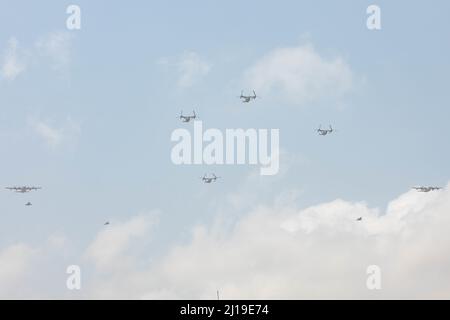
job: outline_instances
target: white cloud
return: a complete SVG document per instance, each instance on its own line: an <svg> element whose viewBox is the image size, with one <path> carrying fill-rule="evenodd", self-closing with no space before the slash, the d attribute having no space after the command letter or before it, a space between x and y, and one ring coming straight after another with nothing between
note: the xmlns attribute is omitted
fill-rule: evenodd
<svg viewBox="0 0 450 320"><path fill-rule="evenodd" d="M300 210L290 201L282 205L279 198L275 205L255 207L244 216L240 217L232 230L225 232L215 225L209 226L197 226L193 231L193 240L189 244L175 246L161 259L143 269L129 266L117 274L97 283L91 288L90 295L95 298L212 299L219 288L222 298L233 299L298 299L323 298L327 299L396 298L450 298L450 257L446 254L450 249L450 236L447 231L450 226L450 192L448 186L445 190L427 194L410 191L390 202L385 213L362 202L354 203L342 200L337 200ZM366 288L367 267L374 264L380 266L382 274L382 291L371 291ZM120 262L122 254L116 254L113 259ZM127 252L127 246L120 245L120 251ZM138 232L138 237L145 237L144 232ZM359 217L363 217L363 221L355 221Z"/></svg>
<svg viewBox="0 0 450 320"><path fill-rule="evenodd" d="M325 99L338 98L351 90L354 83L354 76L348 64L341 58L328 59L322 56L316 51L312 45L303 45L295 47L279 48L272 51L265 55L246 71L244 75L244 82L246 86L255 90L265 96L269 94L278 94L289 102L298 105L303 105Z"/></svg>
<svg viewBox="0 0 450 320"><path fill-rule="evenodd" d="M274 205L259 205L238 218L233 228L224 232L216 225L195 227L188 243L174 246L164 255L155 261L148 260L145 243L151 234L150 230L156 222L154 215L139 215L123 223L113 223L101 231L83 255L95 267L83 281L83 298L213 299L218 289L223 299L304 299L321 298L326 299L399 298L450 299L450 258L447 253L450 249L450 190L448 185L444 190L428 193L409 191L390 202L385 211L370 207L364 202L350 202L339 199L302 209L288 199L284 204L279 196ZM0 253L0 263L4 266L3 279L24 264L19 254ZM378 291L371 291L366 288L367 267L374 264L381 267L382 289ZM363 217L363 221L355 221L359 217Z"/></svg>
<svg viewBox="0 0 450 320"><path fill-rule="evenodd" d="M108 299L122 298L127 299L134 295L134 291L142 291L141 286L147 284L146 280L141 278L142 267L148 267L148 263L146 255L145 244L151 237L151 228L157 223L158 215L157 211L152 213L138 215L125 222L113 222L104 230L99 233L93 242L87 249L84 255L86 261L93 264L95 279L86 285L85 293L86 297Z"/></svg>
<svg viewBox="0 0 450 320"><path fill-rule="evenodd" d="M46 144L52 148L56 148L60 146L65 142L73 141L79 136L81 132L81 128L79 124L74 121L68 116L65 122L62 126L57 128L49 124L48 122L41 120L30 119L29 122L32 127L37 134L46 142Z"/></svg>
<svg viewBox="0 0 450 320"><path fill-rule="evenodd" d="M17 76L25 71L27 66L23 58L19 56L18 49L18 40L13 37L8 41L8 46L5 53L3 58L3 62L1 68L1 73L4 78L8 80L14 80Z"/></svg>
<svg viewBox="0 0 450 320"><path fill-rule="evenodd" d="M179 83L180 87L190 87L200 79L208 74L211 68L210 64L202 60L199 55L194 52L188 52L183 55L180 60L178 66L180 74Z"/></svg>
<svg viewBox="0 0 450 320"><path fill-rule="evenodd" d="M66 31L57 31L49 34L40 38L36 42L36 48L39 54L50 59L52 66L52 68L58 71L63 72L66 70L70 62L71 42L71 34Z"/></svg>
<svg viewBox="0 0 450 320"><path fill-rule="evenodd" d="M0 251L0 297L8 298L8 294L16 287L17 287L19 282L22 282L25 276L29 272L31 265L31 261L37 252L34 249L24 244L15 244Z"/></svg>
<svg viewBox="0 0 450 320"><path fill-rule="evenodd" d="M35 125L35 129L38 134L45 140L47 144L53 147L56 147L62 143L63 138L63 134L61 130L55 129L43 122L37 122Z"/></svg>
<svg viewBox="0 0 450 320"><path fill-rule="evenodd" d="M46 299L52 297L58 297L58 290L60 293L60 288L65 288L65 267L67 264L66 257L66 237L62 234L53 234L41 244L32 243L34 244L17 243L0 249L0 299ZM63 296L67 292L63 292L59 297Z"/></svg>
<svg viewBox="0 0 450 320"><path fill-rule="evenodd" d="M255 298L289 299L310 298L450 298L450 257L446 254L450 249L450 236L447 231L450 226L450 193L448 188L441 192L426 194L410 191L390 203L386 212L382 214L379 209L371 209L364 203L354 203L338 200L301 210L291 205L255 208L239 221L232 232L226 236L214 229L199 227L195 230L192 242L187 245L174 248L157 267L150 271L154 280L147 287L158 288L149 290L143 296L156 297L159 291L168 296L169 292L160 290L171 288L171 293L179 298L212 298L216 289L220 289L223 297L228 299ZM374 292L366 288L366 267L372 264L381 266L383 290ZM363 221L355 221L362 215Z"/></svg>
<svg viewBox="0 0 450 320"><path fill-rule="evenodd" d="M11 37L8 43L8 45L3 55L0 67L0 75L7 80L13 80L28 69L29 65L33 65L30 62L41 64L44 62L50 65L55 71L62 72L66 72L70 63L71 51L71 44L72 38L71 34L65 31L56 31L40 37L37 41L35 41L34 47L30 47L25 50L20 50L19 42L15 37Z"/></svg>
<svg viewBox="0 0 450 320"><path fill-rule="evenodd" d="M99 233L94 241L89 247L86 252L86 257L94 263L97 269L102 270L118 269L119 265L123 266L130 262L126 258L128 248L132 241L143 237L147 234L151 226L155 224L156 220L154 214L147 214L145 215L139 215L124 223L115 223L110 225L104 230Z"/></svg>
<svg viewBox="0 0 450 320"><path fill-rule="evenodd" d="M57 234L59 233L55 234L50 235L50 236L47 241L47 246L51 248L58 249L63 249L67 244L68 240L64 234Z"/></svg>
<svg viewBox="0 0 450 320"><path fill-rule="evenodd" d="M178 76L178 85L182 88L187 88L192 86L199 82L203 78L208 75L211 69L211 64L205 61L200 55L195 52L185 52L179 57L175 59L171 59L166 57L159 59L158 64L165 66L173 67L176 69Z"/></svg>

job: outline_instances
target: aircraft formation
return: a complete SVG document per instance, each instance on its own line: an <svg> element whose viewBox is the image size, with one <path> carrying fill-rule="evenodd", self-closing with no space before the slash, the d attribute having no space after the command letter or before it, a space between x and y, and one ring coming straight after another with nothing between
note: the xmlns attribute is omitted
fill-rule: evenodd
<svg viewBox="0 0 450 320"><path fill-rule="evenodd" d="M12 191L16 193L21 193L23 194L28 193L32 191L36 191L42 189L41 187L27 186L16 186L14 187L6 187L5 189ZM28 202L24 205L27 207L33 206L31 202Z"/></svg>
<svg viewBox="0 0 450 320"><path fill-rule="evenodd" d="M13 187L6 187L5 189L18 193L24 194L33 191L41 190L43 187L27 186L15 186ZM244 91L241 91L239 98L243 103L250 103L258 98L254 89L253 91L252 89L253 95L244 95ZM415 186L411 188L414 189L418 192L427 193L433 191L442 189L442 187L430 186ZM188 123L192 120L196 120L198 117L194 109L191 115L184 115L182 110L179 117L179 119L184 123ZM216 182L220 177L216 176L214 172L209 175L205 174L201 179L205 184L211 184ZM320 124L318 129L316 129L317 133L321 136L326 136L336 131L330 124L328 129L323 129ZM31 208L32 202L28 202L24 205ZM362 221L364 217L358 217L355 221ZM111 222L107 221L103 224L106 226Z"/></svg>
<svg viewBox="0 0 450 320"><path fill-rule="evenodd" d="M244 91L242 89L240 96L238 96L242 103L250 103L258 98L254 89L253 91L252 89L253 95L244 95ZM322 125L319 125L319 128L316 130L319 136L326 136L331 134L336 131L330 123L328 129L322 129ZM417 190L418 192L422 192L426 193L428 192L442 189L442 187L426 186L416 186L411 188ZM182 122L188 123L192 120L197 119L197 115L194 109L191 115L184 115L182 110L179 117ZM210 176L205 175L200 179L206 184L210 184L216 182L218 178L213 172ZM363 217L358 217L355 221L361 222L363 219Z"/></svg>

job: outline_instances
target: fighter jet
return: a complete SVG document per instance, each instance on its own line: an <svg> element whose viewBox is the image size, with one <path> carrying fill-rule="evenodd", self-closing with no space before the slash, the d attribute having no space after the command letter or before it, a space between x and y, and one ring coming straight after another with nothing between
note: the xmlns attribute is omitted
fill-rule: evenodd
<svg viewBox="0 0 450 320"><path fill-rule="evenodd" d="M206 173L202 178L203 182L209 184L213 182L216 182L217 179L221 177L218 177L214 174L212 174L212 177L207 177Z"/></svg>
<svg viewBox="0 0 450 320"><path fill-rule="evenodd" d="M252 100L254 100L258 97L257 96L254 90L253 91L253 96L247 96L243 95L243 91L241 91L241 94L239 98L241 99L243 103L248 103Z"/></svg>
<svg viewBox="0 0 450 320"><path fill-rule="evenodd" d="M419 192L428 192L436 190L442 189L442 187L423 186L418 186L416 187L412 187L412 189L414 189L418 191Z"/></svg>
<svg viewBox="0 0 450 320"><path fill-rule="evenodd" d="M24 205L27 206L32 206L32 203L30 202L28 202Z"/></svg>
<svg viewBox="0 0 450 320"><path fill-rule="evenodd" d="M6 187L6 189L19 193L25 193L35 190L43 189L40 187L33 187L24 186L20 187Z"/></svg>
<svg viewBox="0 0 450 320"><path fill-rule="evenodd" d="M183 115L183 111L181 111L180 117L179 117L181 121L187 123L191 121L189 120L194 120L198 117L197 116L195 112L196 111L193 111L193 115L185 116Z"/></svg>
<svg viewBox="0 0 450 320"><path fill-rule="evenodd" d="M331 125L330 126L329 125L330 129L321 129L321 124L317 130L317 133L318 131L319 135L324 136L328 134L330 134L334 131Z"/></svg>
<svg viewBox="0 0 450 320"><path fill-rule="evenodd" d="M360 217L355 220L357 221L362 221L362 217Z"/></svg>
<svg viewBox="0 0 450 320"><path fill-rule="evenodd" d="M104 223L105 226L110 224L110 222L108 221Z"/></svg>

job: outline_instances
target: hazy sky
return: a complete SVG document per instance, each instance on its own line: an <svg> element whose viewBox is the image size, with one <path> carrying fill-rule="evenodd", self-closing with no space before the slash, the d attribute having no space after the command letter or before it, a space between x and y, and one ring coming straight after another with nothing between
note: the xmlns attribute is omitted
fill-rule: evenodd
<svg viewBox="0 0 450 320"><path fill-rule="evenodd" d="M450 193L446 190L424 195L409 190L413 185L447 185L450 176L449 123L450 26L448 1L376 1L381 9L381 30L366 29L366 9L373 1L159 1L130 3L105 1L0 1L0 219L0 297L43 297L208 298L219 287L230 298L372 297L365 287L365 267L376 263L393 279L401 279L393 268L418 266L407 280L408 288L399 280L387 288L383 297L401 296L450 297L450 286L440 287L433 279L414 286L414 279L425 279L420 271L450 265L449 258L427 259L429 238L450 225L450 219L440 216L450 211ZM172 130L193 127L178 120L181 109L188 115L194 108L206 128L231 129L235 128L280 129L280 173L274 176L260 176L258 166L176 166L170 160ZM79 265L83 271L83 290L70 292L65 287L67 265ZM81 30L66 29L66 8L72 3L81 7ZM3 188L16 185L39 185L44 189L28 194L15 194ZM249 104L242 104L237 96L255 89L261 98ZM222 177L216 184L204 185L199 177L211 171ZM338 131L329 136L319 137L315 129L332 124ZM449 251L449 237L439 240L436 258ZM423 233L415 226L429 215L437 217ZM354 217L368 215L363 225L354 226ZM340 283L344 274L348 276L349 290ZM396 256L397 251L411 252L411 258ZM397 245L381 251L379 247L391 241ZM365 242L365 247L350 245L351 240ZM385 265L394 257L399 260L397 266ZM299 265L308 285L299 280ZM430 264L428 269L421 265L422 260ZM448 270L439 276L450 278ZM325 223L325 230L314 231ZM328 267L314 268L317 263Z"/></svg>

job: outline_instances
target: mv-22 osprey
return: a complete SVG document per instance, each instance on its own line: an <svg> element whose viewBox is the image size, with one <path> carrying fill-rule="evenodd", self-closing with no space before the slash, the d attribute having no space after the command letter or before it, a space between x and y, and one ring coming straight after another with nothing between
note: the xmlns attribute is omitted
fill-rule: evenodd
<svg viewBox="0 0 450 320"><path fill-rule="evenodd" d="M244 103L248 103L252 100L254 100L258 97L257 96L254 90L253 91L253 96L245 96L243 93L243 91L241 91L241 95L239 97L242 101Z"/></svg>
<svg viewBox="0 0 450 320"><path fill-rule="evenodd" d="M191 121L191 120L195 120L197 117L196 113L194 112L196 111L193 111L193 115L189 115L187 116L183 115L183 111L181 111L181 113L179 117L181 121L187 123Z"/></svg>
<svg viewBox="0 0 450 320"><path fill-rule="evenodd" d="M209 184L213 182L216 182L217 179L221 177L218 177L213 173L211 177L207 177L206 173L201 179L203 180L204 184L205 183Z"/></svg>
<svg viewBox="0 0 450 320"><path fill-rule="evenodd" d="M324 136L328 134L330 134L335 131L330 124L329 127L331 129L321 129L321 124L317 130L317 133L318 131L319 135Z"/></svg>

